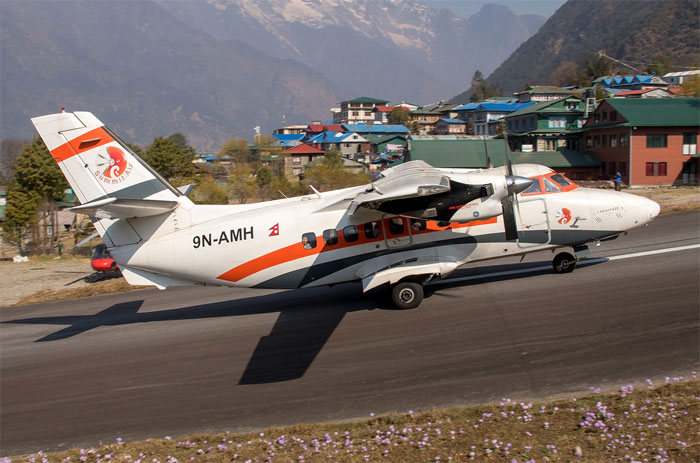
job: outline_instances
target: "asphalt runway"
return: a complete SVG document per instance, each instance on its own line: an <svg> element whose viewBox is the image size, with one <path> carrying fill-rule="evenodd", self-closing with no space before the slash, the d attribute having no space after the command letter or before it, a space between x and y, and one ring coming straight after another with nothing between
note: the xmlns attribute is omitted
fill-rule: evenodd
<svg viewBox="0 0 700 463"><path fill-rule="evenodd" d="M419 411L436 407L482 403L508 397L517 401L587 393L589 387L616 388L627 383L689 374L700 366L700 211L661 216L648 226L592 249L591 262L566 275L554 274L549 265L553 254L546 252L520 259L498 260L456 272L455 279L432 286L418 310L393 311L381 290L364 297L359 284L283 292L218 288L148 290L84 299L1 309L0 322L0 455L6 456L125 440L177 436L197 432L241 431L285 424L365 418L372 413Z"/></svg>

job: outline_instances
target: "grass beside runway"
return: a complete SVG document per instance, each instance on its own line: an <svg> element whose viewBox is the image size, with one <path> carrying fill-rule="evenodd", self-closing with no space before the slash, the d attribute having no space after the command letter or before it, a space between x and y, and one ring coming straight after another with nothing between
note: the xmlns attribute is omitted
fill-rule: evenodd
<svg viewBox="0 0 700 463"><path fill-rule="evenodd" d="M585 397L539 403L520 402L507 399L489 405L377 416L364 421L335 424L300 425L268 429L247 434L216 434L169 437L136 442L125 442L115 435L115 443L84 449L73 449L58 453L40 453L19 457L0 459L4 463L19 461L40 462L119 462L140 463L211 462L459 462L690 462L700 461L700 382L693 371L690 377L666 378L662 384L623 385L614 393L602 394L595 388Z"/></svg>

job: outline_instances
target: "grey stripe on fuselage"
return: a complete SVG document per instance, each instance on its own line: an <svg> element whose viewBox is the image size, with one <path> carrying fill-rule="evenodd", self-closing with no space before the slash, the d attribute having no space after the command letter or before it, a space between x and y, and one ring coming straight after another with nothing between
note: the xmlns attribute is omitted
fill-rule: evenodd
<svg viewBox="0 0 700 463"><path fill-rule="evenodd" d="M476 237L467 235L456 238L430 242L399 248L392 248L374 251L316 264L289 272L267 280L255 286L257 288L300 288L319 279L340 271L345 268L380 256L427 248L466 244L505 242L505 233L492 233ZM622 233L618 232L594 230L551 230L551 242L542 245L566 246L585 243ZM540 233L532 231L539 237ZM524 235L528 237L528 231Z"/></svg>

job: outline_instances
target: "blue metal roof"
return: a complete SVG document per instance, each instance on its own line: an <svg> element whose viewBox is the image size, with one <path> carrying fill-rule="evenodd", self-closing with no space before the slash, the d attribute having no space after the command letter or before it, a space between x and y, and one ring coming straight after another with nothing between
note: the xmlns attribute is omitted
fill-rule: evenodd
<svg viewBox="0 0 700 463"><path fill-rule="evenodd" d="M453 108L454 111L467 110L474 110L478 108L479 104L480 103L469 103L471 104L467 104Z"/></svg>
<svg viewBox="0 0 700 463"><path fill-rule="evenodd" d="M512 112L529 106L536 103L531 101L523 103L511 102L489 102L481 103L475 112L489 111L493 111Z"/></svg>
<svg viewBox="0 0 700 463"><path fill-rule="evenodd" d="M458 119L447 118L444 118L439 120L450 124L464 124L465 122L465 121Z"/></svg>

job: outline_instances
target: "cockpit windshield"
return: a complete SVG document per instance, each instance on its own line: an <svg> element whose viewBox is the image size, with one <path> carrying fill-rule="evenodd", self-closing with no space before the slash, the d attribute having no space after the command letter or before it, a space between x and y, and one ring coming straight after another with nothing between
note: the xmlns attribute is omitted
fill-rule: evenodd
<svg viewBox="0 0 700 463"><path fill-rule="evenodd" d="M565 191L570 191L579 187L561 174L552 173L549 174L532 177L534 181L528 188L521 193L522 196L532 195L554 193Z"/></svg>

